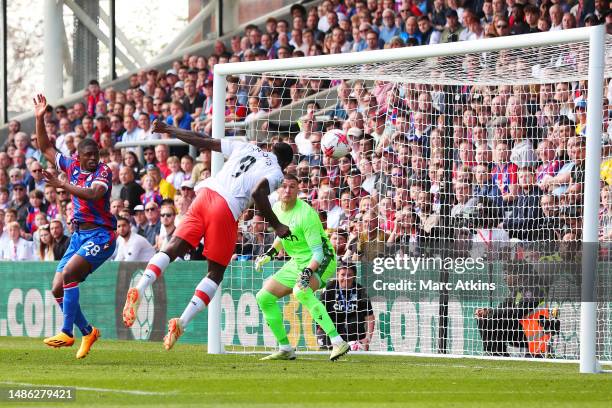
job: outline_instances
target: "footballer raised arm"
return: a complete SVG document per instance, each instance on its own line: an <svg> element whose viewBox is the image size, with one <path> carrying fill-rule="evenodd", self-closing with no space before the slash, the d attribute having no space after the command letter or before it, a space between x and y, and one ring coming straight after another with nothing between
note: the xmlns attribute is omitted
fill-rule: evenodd
<svg viewBox="0 0 612 408"><path fill-rule="evenodd" d="M252 197L256 207L273 228L278 237L283 238L289 236L291 233L288 227L280 222L277 216L273 211L269 201L270 189L269 184L267 179L264 177L253 191Z"/></svg>
<svg viewBox="0 0 612 408"><path fill-rule="evenodd" d="M49 139L46 130L44 120L44 116L48 106L46 98L43 94L39 94L33 98L36 122L36 136L39 149L50 163L54 163L56 159L56 155L57 151Z"/></svg>
<svg viewBox="0 0 612 408"><path fill-rule="evenodd" d="M186 130L171 126L160 120L156 119L153 123L153 132L158 133L165 133L170 134L187 143L196 147L214 151L221 152L221 143L219 139L214 139L197 132Z"/></svg>

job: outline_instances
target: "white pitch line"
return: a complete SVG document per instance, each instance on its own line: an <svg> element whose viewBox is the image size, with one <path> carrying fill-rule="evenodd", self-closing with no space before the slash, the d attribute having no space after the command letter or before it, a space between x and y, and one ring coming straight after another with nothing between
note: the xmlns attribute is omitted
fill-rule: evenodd
<svg viewBox="0 0 612 408"><path fill-rule="evenodd" d="M21 386L28 387L44 387L55 388L64 387L73 388L77 390L88 391L102 392L113 393L118 393L136 395L171 395L176 393L174 392L156 392L137 390L129 390L109 389L105 388L85 387L76 386L74 387L64 385L52 384L39 384L18 382L4 381L0 381L0 384Z"/></svg>

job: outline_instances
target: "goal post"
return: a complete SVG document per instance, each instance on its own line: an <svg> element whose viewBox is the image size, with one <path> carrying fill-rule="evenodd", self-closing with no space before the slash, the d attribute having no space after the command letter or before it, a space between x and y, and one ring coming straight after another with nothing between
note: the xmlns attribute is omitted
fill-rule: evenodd
<svg viewBox="0 0 612 408"><path fill-rule="evenodd" d="M223 348L221 336L221 318L222 314L221 303L222 290L223 282L221 282L216 294L211 301L208 308L208 334L207 349L209 354L219 354L223 352ZM225 134L225 114L226 76L215 72L213 80L213 100L212 123L212 137L216 139L222 139ZM216 175L222 168L224 161L223 155L218 152L212 152L211 163L211 175Z"/></svg>
<svg viewBox="0 0 612 408"><path fill-rule="evenodd" d="M593 272L597 270L597 246L599 239L599 215L600 187L599 180L601 157L601 145L602 111L605 62L605 25L601 25L592 28L589 37L589 64L587 112L587 120L590 125L587 129L586 172L585 179L594 181L585 185L583 239L584 247L582 265L583 289L581 309L580 354L580 373L594 373L598 371L598 365L596 355L596 338L597 314L595 298L595 277Z"/></svg>
<svg viewBox="0 0 612 408"><path fill-rule="evenodd" d="M594 27L454 43L298 58L218 64L214 68L212 120L211 137L219 139L239 131L226 121L226 100L229 77L240 77L239 88L245 88L246 98L264 91L250 92L264 76L296 79L292 84L296 93L306 87L304 78L328 82L329 88L304 90L302 97L296 97L274 110L263 112L250 123L256 141L261 143L290 131L285 129L272 131L269 124L284 115L301 126L308 102L318 102L324 106L335 106L341 97L340 83L345 84L382 82L388 85L386 94L378 97L377 102L384 101L385 109L372 109L393 127L400 116L414 128L417 98L420 91L435 95L438 89L458 89L455 100L449 100L450 93L441 91L433 120L447 121L439 127L447 130L442 134L444 155L441 160L444 173L440 187L438 208L446 206L449 213L454 204L455 175L467 161L461 154L463 142L475 147L471 126L463 123L457 112L474 111L469 100L462 100L460 87L477 87L524 86L523 96L530 92L532 99L517 97L520 110L535 110L540 108L531 106L535 87L561 82L569 84L588 80L586 104L586 129L582 128L586 144L586 158L584 168L584 188L579 199L584 208L573 218L581 218L581 297L577 303L581 309L572 324L579 328L579 344L565 345L553 360L580 360L580 373L598 372L598 360L612 361L612 323L600 319L611 319L610 298L601 298L601 288L596 288L600 234L600 169L602 152L603 98L605 79L612 75L606 63L611 57L612 42L606 38L605 25ZM254 295L261 286L262 278L241 278L239 271L252 270L247 259L239 266L232 264L227 270L237 269L217 292L208 309L208 353L224 353L227 346L243 351L262 351L276 344L257 307ZM439 344L437 351L428 349L423 338L413 339L407 334L411 313L422 314L425 307L411 306L386 315L393 321L376 322L375 332L399 330L402 342L369 353L402 354L404 345L410 354L411 343L419 343L417 355L443 355L482 356L488 353L479 346L473 346L468 337L459 341L460 346L447 345L447 337L452 335L455 321L472 319L450 302L446 293L429 306L436 314L432 321L440 330L430 344ZM379 208L405 187L397 187L385 175L375 178L389 193L385 196L378 187L369 196L378 195L371 201ZM393 141L367 157L377 157L390 168L399 160L401 144ZM314 325L309 317L295 327L305 350L317 349L307 325ZM211 173L216 174L223 164L222 154L213 152ZM528 133L537 126L521 119L516 126ZM471 330L479 340L483 332L470 321L463 330ZM417 169L413 165L409 169L413 179L418 169L421 173L431 171L428 163ZM486 129L488 140L497 140L495 124ZM547 65L541 62L565 58L573 61ZM513 130L511 120L499 120L510 134ZM496 94L478 96L494 105ZM325 99L317 100L318 92L335 88L337 92L325 92ZM468 58L471 54L481 59L470 68ZM429 177L426 183L407 183L422 188L433 184ZM462 106L465 110L445 110L444 105ZM517 62L511 67L504 66L504 57ZM426 155L428 162L434 149L428 145ZM557 120L566 107L557 105ZM316 113L324 117L330 109L321 109ZM407 150L413 152L415 141L409 141ZM228 321L234 326L226 338ZM237 298L241 290L248 292L248 296ZM512 99L513 94L504 94L502 100ZM441 229L452 230L442 220ZM386 243L390 231L386 231L382 244ZM322 122L334 123L333 115ZM286 303L283 316L289 320ZM442 210L441 218L452 218ZM374 309L380 306L374 298L372 304ZM435 123L428 122L428 129L435 128ZM240 338L240 344L233 344L234 338ZM239 321L239 310L246 323ZM573 110L574 100L567 103ZM543 125L552 131L554 125ZM402 328L396 329L393 322L398 323ZM316 121L318 116L311 116L309 120ZM566 48L574 51L564 54ZM426 323L421 322L419 332ZM280 262L273 265L278 269Z"/></svg>

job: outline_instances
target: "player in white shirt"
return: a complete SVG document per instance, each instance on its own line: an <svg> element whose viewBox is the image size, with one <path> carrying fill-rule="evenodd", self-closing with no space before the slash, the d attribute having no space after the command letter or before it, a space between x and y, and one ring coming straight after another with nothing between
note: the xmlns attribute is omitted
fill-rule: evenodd
<svg viewBox="0 0 612 408"><path fill-rule="evenodd" d="M147 239L131 231L131 226L128 220L122 217L117 217L117 232L119 236L117 239L117 252L114 261L123 261L144 262L150 260L155 254L155 248L149 243Z"/></svg>
<svg viewBox="0 0 612 408"><path fill-rule="evenodd" d="M168 133L196 147L223 153L228 158L222 169L217 175L208 178L198 184L195 189L197 195L179 226L166 246L152 258L136 287L129 289L123 313L123 320L126 327L131 327L135 320L141 294L159 277L171 262L197 247L204 236L204 254L208 261L208 274L197 286L193 297L180 318L174 318L169 321L169 330L164 340L165 349L170 349L182 334L184 329L197 313L204 309L213 297L222 279L226 268L231 260L236 242L239 216L254 202L257 208L274 229L277 235L282 238L290 235L289 227L281 223L272 211L268 197L272 191L276 190L284 178L283 171L293 160L293 151L289 145L283 142L274 144L271 152L265 151L255 145L243 142L234 142L224 139L212 139L201 134L173 127L157 120L153 124L153 130L158 133Z"/></svg>

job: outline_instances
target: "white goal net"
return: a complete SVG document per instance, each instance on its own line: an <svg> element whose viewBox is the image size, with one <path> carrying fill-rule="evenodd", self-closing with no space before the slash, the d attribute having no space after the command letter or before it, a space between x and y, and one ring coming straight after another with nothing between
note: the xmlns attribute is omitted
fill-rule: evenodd
<svg viewBox="0 0 612 408"><path fill-rule="evenodd" d="M580 356L581 305L595 304L595 337L591 336L598 361L612 361L612 190L612 109L608 104L612 94L612 37L605 38L604 81L595 89L589 82L589 38L580 41L513 48L498 46L502 42L476 41L466 53L447 47L455 55L425 55L429 50L399 50L407 57L399 59L392 49L376 52L380 58L339 55L327 58L328 66L292 66L282 60L217 66L215 76L226 79L225 103L224 136L238 136L269 150L275 141L289 142L295 150L295 162L286 170L299 178L299 197L317 210L338 256L338 272L317 293L341 335L358 351L473 356L522 357L574 360ZM224 351L256 352L273 350L278 344L258 307L256 296L266 278L270 278L287 260L281 254L260 273L254 270L254 259L269 249L275 235L256 210L246 212L241 219L235 260L227 270L221 295L220 332ZM328 351L330 339L292 295L279 301L290 343L300 351ZM323 155L320 141L328 130L343 129L351 146L350 155L337 159ZM591 157L586 153L589 139L595 137L602 155L600 177L586 178ZM593 254L598 262L589 279L597 290L585 292L584 254ZM585 227L596 211L599 242L590 242ZM591 99L604 101L595 114L587 111ZM596 202L589 202L584 197L588 188L595 189ZM601 129L591 129L591 122L604 119Z"/></svg>

